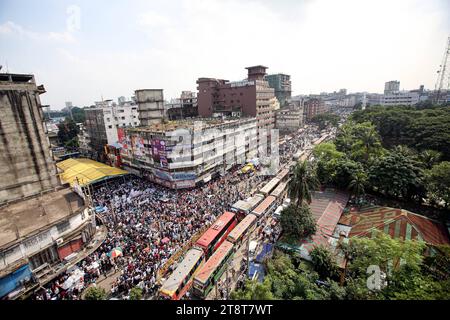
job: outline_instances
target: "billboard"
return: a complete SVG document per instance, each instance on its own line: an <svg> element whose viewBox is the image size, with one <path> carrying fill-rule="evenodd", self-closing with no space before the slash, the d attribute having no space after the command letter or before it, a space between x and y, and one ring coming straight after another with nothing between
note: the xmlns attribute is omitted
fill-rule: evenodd
<svg viewBox="0 0 450 320"><path fill-rule="evenodd" d="M163 140L157 139L153 139L151 143L152 147L152 155L154 162L155 165L159 165L159 167L164 168L168 168L167 152L166 147L166 142Z"/></svg>
<svg viewBox="0 0 450 320"><path fill-rule="evenodd" d="M128 136L123 128L119 128L117 129L118 137L118 141L122 146L122 147L120 151L121 156L129 157L131 156L130 152L131 148L131 142Z"/></svg>

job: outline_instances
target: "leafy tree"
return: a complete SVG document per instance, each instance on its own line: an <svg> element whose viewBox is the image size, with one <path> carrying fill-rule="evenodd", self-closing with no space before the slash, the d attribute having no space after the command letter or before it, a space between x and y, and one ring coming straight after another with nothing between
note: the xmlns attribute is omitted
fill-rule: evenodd
<svg viewBox="0 0 450 320"><path fill-rule="evenodd" d="M280 221L283 232L288 238L292 241L303 239L315 233L316 231L316 224L311 212L309 206L304 204L299 207L291 204L281 212L281 216Z"/></svg>
<svg viewBox="0 0 450 320"><path fill-rule="evenodd" d="M70 141L78 139L77 138L77 134L79 133L79 129L75 122L70 119L66 118L66 120L58 125L58 135L59 141L63 144L70 143Z"/></svg>
<svg viewBox="0 0 450 320"><path fill-rule="evenodd" d="M296 204L298 208L302 205L304 200L311 203L311 193L319 187L319 182L317 178L315 170L310 166L306 160L305 161L297 163L293 170L293 175L291 179L288 184L288 194L291 199L297 199Z"/></svg>
<svg viewBox="0 0 450 320"><path fill-rule="evenodd" d="M332 278L337 275L337 268L330 251L326 247L322 246L316 246L310 253L311 258L314 269L319 275L320 279Z"/></svg>
<svg viewBox="0 0 450 320"><path fill-rule="evenodd" d="M143 291L142 289L138 287L135 287L130 290L130 295L129 293L130 300L141 300L143 295Z"/></svg>
<svg viewBox="0 0 450 320"><path fill-rule="evenodd" d="M412 158L406 156L400 152L393 150L386 155L376 160L369 170L369 182L375 190L389 196L399 198L415 200L420 202L425 195L424 180L424 173L420 166L420 164Z"/></svg>
<svg viewBox="0 0 450 320"><path fill-rule="evenodd" d="M355 160L359 160L360 157L362 157L364 162L368 162L371 154L379 155L382 149L380 138L376 130L375 126L369 122L365 122L354 127L354 134L355 140L352 146L352 158Z"/></svg>
<svg viewBox="0 0 450 320"><path fill-rule="evenodd" d="M428 190L432 197L436 197L444 202L444 207L448 208L450 204L450 162L445 161L433 166L427 173Z"/></svg>
<svg viewBox="0 0 450 320"><path fill-rule="evenodd" d="M365 187L367 183L368 178L366 173L362 170L357 172L356 173L353 177L348 186L348 188L355 197L358 198L365 194Z"/></svg>
<svg viewBox="0 0 450 320"><path fill-rule="evenodd" d="M271 291L271 280L267 276L263 283L260 283L255 280L247 280L245 284L243 289L238 290L231 293L231 299L234 300L274 300L274 297Z"/></svg>
<svg viewBox="0 0 450 320"><path fill-rule="evenodd" d="M87 300L105 300L107 295L105 289L97 287L91 286L92 287L87 288L85 292L84 299Z"/></svg>
<svg viewBox="0 0 450 320"><path fill-rule="evenodd" d="M84 123L85 121L85 113L84 109L77 107L73 107L71 110L72 115L74 123Z"/></svg>

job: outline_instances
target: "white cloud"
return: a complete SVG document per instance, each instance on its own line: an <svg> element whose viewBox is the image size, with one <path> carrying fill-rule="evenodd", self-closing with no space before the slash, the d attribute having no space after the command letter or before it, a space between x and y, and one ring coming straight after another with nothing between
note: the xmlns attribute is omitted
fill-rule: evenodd
<svg viewBox="0 0 450 320"><path fill-rule="evenodd" d="M42 33L31 31L11 21L8 21L0 25L0 34L26 37L26 38L37 41L51 41L63 43L75 43L76 40L72 33L66 31L64 32L48 32Z"/></svg>
<svg viewBox="0 0 450 320"><path fill-rule="evenodd" d="M147 12L140 14L138 18L138 24L145 27L165 27L171 24L170 19L166 16L157 13L153 11L147 11Z"/></svg>

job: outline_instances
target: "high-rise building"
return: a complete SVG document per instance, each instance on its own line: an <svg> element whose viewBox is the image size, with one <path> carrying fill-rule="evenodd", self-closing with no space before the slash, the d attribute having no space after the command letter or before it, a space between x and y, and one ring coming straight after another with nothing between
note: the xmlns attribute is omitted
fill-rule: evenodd
<svg viewBox="0 0 450 320"><path fill-rule="evenodd" d="M246 80L233 82L227 80L211 78L201 78L197 79L198 89L197 99L199 116L208 117L219 115L237 116L242 115L256 117L258 122L258 129L272 129L275 125L275 111L276 106L273 98L275 98L274 89L270 87L265 78L267 67L260 65L246 68L248 71L248 76Z"/></svg>
<svg viewBox="0 0 450 320"><path fill-rule="evenodd" d="M291 84L290 75L283 74L279 73L280 74L274 74L268 75L265 77L269 84L269 86L275 90L275 95L279 102L281 107L285 106L287 103L287 99L288 101L291 97Z"/></svg>
<svg viewBox="0 0 450 320"><path fill-rule="evenodd" d="M53 189L59 185L56 174L57 170L51 152L39 96L46 91L43 86L37 86L33 75L15 74L0 74L0 151L0 174L2 178L0 182L0 204L5 202L35 195Z"/></svg>
<svg viewBox="0 0 450 320"><path fill-rule="evenodd" d="M327 112L329 110L328 109L323 100L319 98L313 98L306 100L304 103L304 119L308 121L309 121L316 115Z"/></svg>
<svg viewBox="0 0 450 320"><path fill-rule="evenodd" d="M198 116L198 109L196 93L189 91L182 91L180 98L173 99L169 102L165 104L166 112L167 116L169 120L177 120L189 118L193 118Z"/></svg>
<svg viewBox="0 0 450 320"><path fill-rule="evenodd" d="M400 91L400 81L399 81L393 80L395 81L390 81L385 83L384 93L385 95L390 94L396 93Z"/></svg>
<svg viewBox="0 0 450 320"><path fill-rule="evenodd" d="M406 91L402 92L398 92L394 93L386 94L383 96L382 105L388 106L403 105L413 105L417 104L420 100L420 94L416 92L409 92Z"/></svg>

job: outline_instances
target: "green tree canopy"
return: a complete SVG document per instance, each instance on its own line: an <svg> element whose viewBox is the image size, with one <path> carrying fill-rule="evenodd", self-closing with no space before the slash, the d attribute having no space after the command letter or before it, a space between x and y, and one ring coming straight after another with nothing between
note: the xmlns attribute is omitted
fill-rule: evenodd
<svg viewBox="0 0 450 320"><path fill-rule="evenodd" d="M311 212L309 206L304 204L299 207L291 204L281 212L280 222L284 235L289 239L287 240L295 241L303 239L315 233L316 231L316 224Z"/></svg>
<svg viewBox="0 0 450 320"><path fill-rule="evenodd" d="M297 163L293 170L293 174L288 184L288 193L290 198L294 200L295 198L298 207L302 205L304 200L311 203L311 193L319 187L319 182L317 178L316 170L305 160L305 161Z"/></svg>
<svg viewBox="0 0 450 320"><path fill-rule="evenodd" d="M87 300L105 300L107 295L105 289L93 286L92 286L88 288L87 288L84 295L84 299Z"/></svg>

